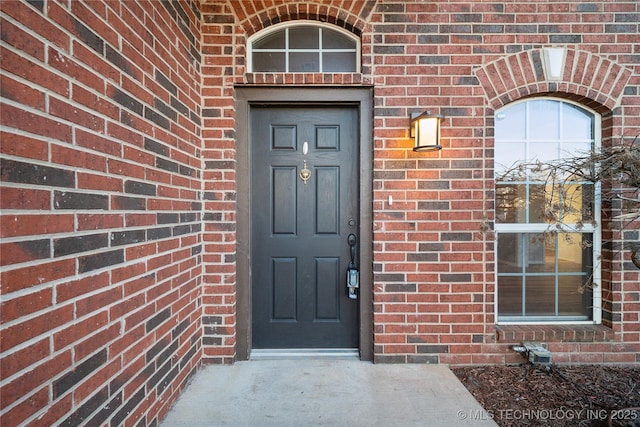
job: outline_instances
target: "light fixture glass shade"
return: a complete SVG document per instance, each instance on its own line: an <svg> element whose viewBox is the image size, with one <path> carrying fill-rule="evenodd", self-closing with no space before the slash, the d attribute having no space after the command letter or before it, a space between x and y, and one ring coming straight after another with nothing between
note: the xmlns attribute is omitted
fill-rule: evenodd
<svg viewBox="0 0 640 427"><path fill-rule="evenodd" d="M429 111L422 113L413 113L411 119L411 135L415 140L415 145L412 151L430 151L439 150L443 147L440 144L440 123L444 120L444 116L440 115L432 115Z"/></svg>

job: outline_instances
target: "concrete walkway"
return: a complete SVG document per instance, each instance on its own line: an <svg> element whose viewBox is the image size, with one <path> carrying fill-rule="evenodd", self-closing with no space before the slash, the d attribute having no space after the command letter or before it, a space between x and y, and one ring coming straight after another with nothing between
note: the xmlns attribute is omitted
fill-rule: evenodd
<svg viewBox="0 0 640 427"><path fill-rule="evenodd" d="M210 365L205 367L198 373L163 421L160 427L261 426L465 426L496 426L473 397L446 366L409 364L410 365L375 364L353 360L326 360L294 359L290 360L265 360L241 362L227 366Z"/></svg>

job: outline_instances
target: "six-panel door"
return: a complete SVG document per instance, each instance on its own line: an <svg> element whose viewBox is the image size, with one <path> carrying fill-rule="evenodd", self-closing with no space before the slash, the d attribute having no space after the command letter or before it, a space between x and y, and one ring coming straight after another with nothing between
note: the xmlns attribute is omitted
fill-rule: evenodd
<svg viewBox="0 0 640 427"><path fill-rule="evenodd" d="M357 234L358 202L358 109L350 107L251 107L250 139L251 151L252 328L252 348L358 348L358 303L347 296L345 275L350 259L347 237L351 233ZM301 177L303 169L309 173Z"/></svg>

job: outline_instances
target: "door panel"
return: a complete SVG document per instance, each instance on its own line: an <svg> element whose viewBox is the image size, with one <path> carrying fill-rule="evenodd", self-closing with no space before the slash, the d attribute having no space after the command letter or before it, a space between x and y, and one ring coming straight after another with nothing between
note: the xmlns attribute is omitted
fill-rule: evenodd
<svg viewBox="0 0 640 427"><path fill-rule="evenodd" d="M357 224L349 223L349 219L358 218L358 109L350 107L252 107L250 111L251 209L252 348L358 348L358 302L347 298L345 275L349 260L348 234L357 232ZM311 175L306 185L298 175L306 163ZM306 141L307 154L303 149Z"/></svg>
<svg viewBox="0 0 640 427"><path fill-rule="evenodd" d="M316 313L315 320L328 320L339 321L340 293L340 284L343 282L339 279L345 276L339 274L340 266L340 260L337 258L316 258L315 263L316 281Z"/></svg>
<svg viewBox="0 0 640 427"><path fill-rule="evenodd" d="M273 220L272 227L272 234L289 234L296 235L297 213L297 202L296 185L297 175L295 167L272 167L271 193L273 196L272 207L273 211L271 216Z"/></svg>
<svg viewBox="0 0 640 427"><path fill-rule="evenodd" d="M316 170L316 199L315 204L316 234L331 234L335 235L339 234L339 220L340 196L339 167L318 167Z"/></svg>
<svg viewBox="0 0 640 427"><path fill-rule="evenodd" d="M297 316L295 303L296 299L296 288L295 286L297 274L297 260L294 258L272 258L272 269L273 275L272 279L273 295L273 308L271 318L274 320L295 320ZM258 282L258 286L262 285Z"/></svg>

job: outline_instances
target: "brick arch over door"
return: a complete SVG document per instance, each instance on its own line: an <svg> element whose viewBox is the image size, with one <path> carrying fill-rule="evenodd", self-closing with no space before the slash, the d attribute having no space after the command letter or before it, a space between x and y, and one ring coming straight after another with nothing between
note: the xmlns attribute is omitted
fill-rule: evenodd
<svg viewBox="0 0 640 427"><path fill-rule="evenodd" d="M344 2L340 0L335 0L322 4L317 4L301 1L280 0L282 1L275 1L273 6L263 9L252 2L231 2L238 18L239 24L244 31L247 37L265 28L277 23L296 20L308 20L326 22L339 26L361 37L365 28L368 18L376 3L372 1L362 1ZM342 7L343 2L348 9Z"/></svg>
<svg viewBox="0 0 640 427"><path fill-rule="evenodd" d="M571 49L567 49L561 80L554 81L547 80L544 69L543 57L544 53L542 49L534 49L507 56L491 62L476 70L475 74L484 90L491 107L497 109L517 99L532 95L541 95L555 93L569 94L570 98L602 113L613 110L619 103L625 87L633 73L630 69L624 67L612 61L589 52Z"/></svg>

